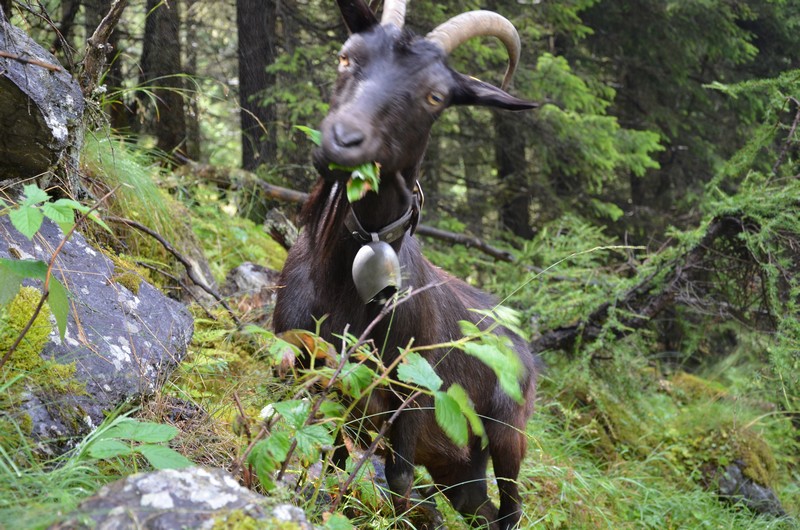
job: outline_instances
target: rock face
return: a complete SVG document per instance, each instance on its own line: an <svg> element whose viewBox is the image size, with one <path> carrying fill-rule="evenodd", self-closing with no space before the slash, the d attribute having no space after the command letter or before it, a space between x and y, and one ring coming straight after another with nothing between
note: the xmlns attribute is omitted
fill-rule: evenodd
<svg viewBox="0 0 800 530"><path fill-rule="evenodd" d="M8 23L0 12L0 49L16 58L0 57L0 156L0 180L12 178L27 178L44 174L59 163L68 176L77 165L77 154L80 148L82 136L81 118L84 110L84 99L78 84L72 76L59 66L55 57L36 43L22 31ZM76 190L74 183L68 182L66 191L73 194ZM44 188L48 183L46 179L40 179L40 187Z"/></svg>
<svg viewBox="0 0 800 530"><path fill-rule="evenodd" d="M133 475L104 487L94 496L84 501L66 521L51 526L50 530L101 528L105 530L207 528L274 528L304 530L314 530L301 509L290 505L276 503L239 485L231 475L220 469L189 468L180 470L167 470Z"/></svg>
<svg viewBox="0 0 800 530"><path fill-rule="evenodd" d="M785 512L778 498L771 488L760 485L743 474L744 463L736 462L725 467L718 480L720 497L732 503L741 502L754 512L776 516L784 516Z"/></svg>
<svg viewBox="0 0 800 530"><path fill-rule="evenodd" d="M74 364L74 373L69 384L61 384L56 391L53 380L35 384L32 377L26 377L11 387L15 411L10 414L20 423L28 426L29 434L47 450L63 451L72 445L75 437L86 434L103 420L105 414L121 404L151 394L184 356L193 331L193 318L183 305L169 298L130 271L120 273L110 259L88 245L80 234L75 233L62 249L53 268L54 275L69 290L70 308L67 329L63 342L54 326L40 354L41 358L60 366ZM34 259L48 262L63 236L58 226L46 219L39 232L29 241L13 228L7 216L0 216L0 257L10 259ZM25 280L24 285L42 288L40 280ZM13 355L8 363L13 367Z"/></svg>

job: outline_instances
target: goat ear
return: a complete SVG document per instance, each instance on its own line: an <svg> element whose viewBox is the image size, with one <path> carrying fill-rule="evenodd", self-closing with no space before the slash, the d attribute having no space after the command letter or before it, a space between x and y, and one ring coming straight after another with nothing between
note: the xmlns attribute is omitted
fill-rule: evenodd
<svg viewBox="0 0 800 530"><path fill-rule="evenodd" d="M452 105L471 105L492 107L515 111L531 109L539 107L539 103L524 100L514 97L501 89L479 80L462 74L454 72L456 85L452 95Z"/></svg>
<svg viewBox="0 0 800 530"><path fill-rule="evenodd" d="M364 0L337 0L338 5L343 17L346 26L351 33L358 33L366 30L379 23L375 15Z"/></svg>

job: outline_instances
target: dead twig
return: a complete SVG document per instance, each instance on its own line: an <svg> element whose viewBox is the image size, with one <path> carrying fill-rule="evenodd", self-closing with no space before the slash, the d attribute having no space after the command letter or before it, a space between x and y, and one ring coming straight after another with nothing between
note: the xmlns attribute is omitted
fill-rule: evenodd
<svg viewBox="0 0 800 530"><path fill-rule="evenodd" d="M210 295L222 305L228 312L238 327L241 327L241 321L224 299L201 278L197 274L192 263L177 250L157 232L138 222L130 219L113 216L109 216L104 219L113 222L123 224L147 234L155 239L171 254L183 265L187 272L188 277L198 286Z"/></svg>
<svg viewBox="0 0 800 530"><path fill-rule="evenodd" d="M51 71L58 72L63 70L63 68L57 65L36 59L32 59L23 57L17 54L12 53L5 51L0 51L0 57L2 57L10 59L27 64L38 66L47 69Z"/></svg>
<svg viewBox="0 0 800 530"><path fill-rule="evenodd" d="M210 311L195 293L178 277L148 263L141 261L136 261L136 265L149 269L162 275L174 281L186 292L190 295L210 319L215 321L219 320Z"/></svg>

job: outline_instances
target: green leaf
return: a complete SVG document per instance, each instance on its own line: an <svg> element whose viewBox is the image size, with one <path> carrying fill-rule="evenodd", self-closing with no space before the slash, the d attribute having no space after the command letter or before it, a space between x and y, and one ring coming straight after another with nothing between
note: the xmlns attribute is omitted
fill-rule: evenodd
<svg viewBox="0 0 800 530"><path fill-rule="evenodd" d="M110 233L113 233L109 226L100 218L97 212L93 211L91 207L81 204L75 201L70 201L71 206L73 206L76 211L78 211L87 216L87 218L91 220L97 224Z"/></svg>
<svg viewBox="0 0 800 530"><path fill-rule="evenodd" d="M321 145L321 131L313 129L306 126L296 125L294 127L299 130L306 134L309 139L316 145L319 146Z"/></svg>
<svg viewBox="0 0 800 530"><path fill-rule="evenodd" d="M324 425L316 424L308 425L296 431L295 436L298 454L302 458L312 460L316 458L317 454L324 448L333 445L334 440Z"/></svg>
<svg viewBox="0 0 800 530"><path fill-rule="evenodd" d="M64 234L67 234L73 227L75 223L73 222L59 222L58 225L61 229Z"/></svg>
<svg viewBox="0 0 800 530"><path fill-rule="evenodd" d="M133 435L139 424L137 420L129 418L122 418L115 422L112 426L100 433L99 433L97 438L102 440L114 438L131 440Z"/></svg>
<svg viewBox="0 0 800 530"><path fill-rule="evenodd" d="M88 453L91 457L98 459L108 459L119 456L124 456L132 454L133 451L130 445L115 439L105 439L94 442L89 446Z"/></svg>
<svg viewBox="0 0 800 530"><path fill-rule="evenodd" d="M38 203L44 202L50 199L49 195L43 190L36 185L33 184L24 186L24 192L25 198L22 202L22 205L28 206L32 206Z"/></svg>
<svg viewBox="0 0 800 530"><path fill-rule="evenodd" d="M164 445L144 444L135 448L135 450L144 456L155 469L179 469L194 466L193 462L176 451Z"/></svg>
<svg viewBox="0 0 800 530"><path fill-rule="evenodd" d="M4 267L2 262L0 262L0 307L4 306L12 300L16 295L21 287L22 277L12 272Z"/></svg>
<svg viewBox="0 0 800 530"><path fill-rule="evenodd" d="M357 202L359 200L365 195L368 190L367 184L364 180L352 178L348 180L346 187L346 191L348 200L351 203Z"/></svg>
<svg viewBox="0 0 800 530"><path fill-rule="evenodd" d="M275 459L270 453L268 439L257 442L248 456L247 460L248 464L254 466L257 475L260 482L265 489L269 491L275 488L271 473L276 470L281 462Z"/></svg>
<svg viewBox="0 0 800 530"><path fill-rule="evenodd" d="M66 330L69 311L69 307L68 294L62 283L53 276L51 276L49 288L48 300L47 301L53 315L55 317L61 340L64 339Z"/></svg>
<svg viewBox="0 0 800 530"><path fill-rule="evenodd" d="M369 162L360 165L353 169L351 176L352 178L365 180L373 191L377 192L378 190L380 175L380 168L378 164L373 162Z"/></svg>
<svg viewBox="0 0 800 530"><path fill-rule="evenodd" d="M24 278L44 279L47 271L48 264L40 260L19 260L0 258L0 268Z"/></svg>
<svg viewBox="0 0 800 530"><path fill-rule="evenodd" d="M456 401L462 413L469 423L471 429L474 434L483 438L484 444L488 443L488 439L485 435L484 427L480 418L475 410L472 402L463 387L457 384L452 384L447 390L447 394Z"/></svg>
<svg viewBox="0 0 800 530"><path fill-rule="evenodd" d="M13 226L30 240L32 240L33 235L38 231L41 226L44 216L39 209L31 206L24 205L8 214Z"/></svg>
<svg viewBox="0 0 800 530"><path fill-rule="evenodd" d="M402 381L408 383L412 383L432 391L438 390L442 384L442 380L436 373L426 359L416 352L412 352L407 355L403 363L398 366L398 378Z"/></svg>
<svg viewBox="0 0 800 530"><path fill-rule="evenodd" d="M485 335L482 341L467 342L464 346L464 352L477 358L492 369L499 381L501 388L518 403L524 403L518 377L524 369L522 364L509 344L505 344L503 340L511 342L507 337L503 337L491 335Z"/></svg>
<svg viewBox="0 0 800 530"><path fill-rule="evenodd" d="M376 377L375 372L365 365L361 364L355 364L347 362L343 368L339 376L343 391L350 396L354 398L358 398Z"/></svg>
<svg viewBox="0 0 800 530"><path fill-rule="evenodd" d="M103 438L118 438L141 442L166 442L174 438L178 433L178 429L173 426L151 422L142 422L130 419L118 423L103 433Z"/></svg>
<svg viewBox="0 0 800 530"><path fill-rule="evenodd" d="M468 436L467 421L462 413L458 402L450 395L444 392L434 392L435 416L438 424L451 440L459 447L464 447L468 442Z"/></svg>
<svg viewBox="0 0 800 530"><path fill-rule="evenodd" d="M473 323L462 319L459 323L462 335L468 337L477 336L481 334L481 330Z"/></svg>
<svg viewBox="0 0 800 530"><path fill-rule="evenodd" d="M47 202L42 205L41 210L45 216L57 223L72 223L74 220L74 208L70 205L65 203L63 198L58 201L54 202Z"/></svg>
<svg viewBox="0 0 800 530"><path fill-rule="evenodd" d="M346 516L339 514L332 514L325 523L323 528L327 530L352 530L355 528L348 518Z"/></svg>
<svg viewBox="0 0 800 530"><path fill-rule="evenodd" d="M287 432L283 431L277 431L270 434L270 435L263 443L263 447L268 453L272 457L278 462L283 462L287 456L291 445L291 441Z"/></svg>
<svg viewBox="0 0 800 530"><path fill-rule="evenodd" d="M294 400L287 400L289 401L278 402L273 404L274 409L283 417L287 424L296 429L302 428L308 418L310 411L310 405L308 401Z"/></svg>

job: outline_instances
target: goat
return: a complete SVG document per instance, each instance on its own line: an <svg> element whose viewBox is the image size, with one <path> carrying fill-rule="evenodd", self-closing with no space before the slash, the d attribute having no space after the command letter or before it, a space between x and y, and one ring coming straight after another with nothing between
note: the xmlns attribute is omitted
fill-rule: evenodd
<svg viewBox="0 0 800 530"><path fill-rule="evenodd" d="M450 19L423 38L403 29L405 0L387 0L380 23L364 0L337 0L350 36L339 53L338 75L328 113L321 125L322 144L312 154L320 178L301 212L304 229L289 253L280 280L272 326L278 333L296 329L315 330L321 317L321 336L330 340L345 329L358 337L383 308L381 297L398 287L397 266L405 285L430 288L421 290L396 308L391 323L379 322L370 335L375 344L383 344L382 359L387 366L412 339L415 345L438 344L460 338L459 320L479 321L470 308L492 308L497 303L492 297L434 267L423 256L412 234L418 218L420 205L417 181L433 123L445 108L454 105L479 105L511 110L533 109L537 104L516 98L504 91L513 74L521 50L518 32L506 18L488 11L471 11ZM492 530L515 528L521 516L517 478L526 448L525 425L533 406L537 362L524 341L500 327L498 332L509 335L524 370L518 377L525 403L518 404L501 389L494 372L480 361L460 351L440 349L424 353L447 388L455 382L463 386L485 424L489 447L482 447L481 438L471 434L467 447L457 447L437 425L430 401L417 399L418 408L403 409L386 433L391 450L386 457L385 474L397 508L407 507L415 465L424 465L452 505L475 525L488 524ZM467 40L480 35L496 36L505 44L510 60L501 89L452 70L446 63L447 54ZM368 162L379 163L381 177L379 193L369 193L351 205L347 200L344 183L351 173L333 168L357 165ZM375 390L361 412L377 427L397 410L408 390ZM385 253L377 262L392 269L388 275L354 279L354 262L365 247ZM498 482L500 501L499 511L487 497L486 470L490 455Z"/></svg>

